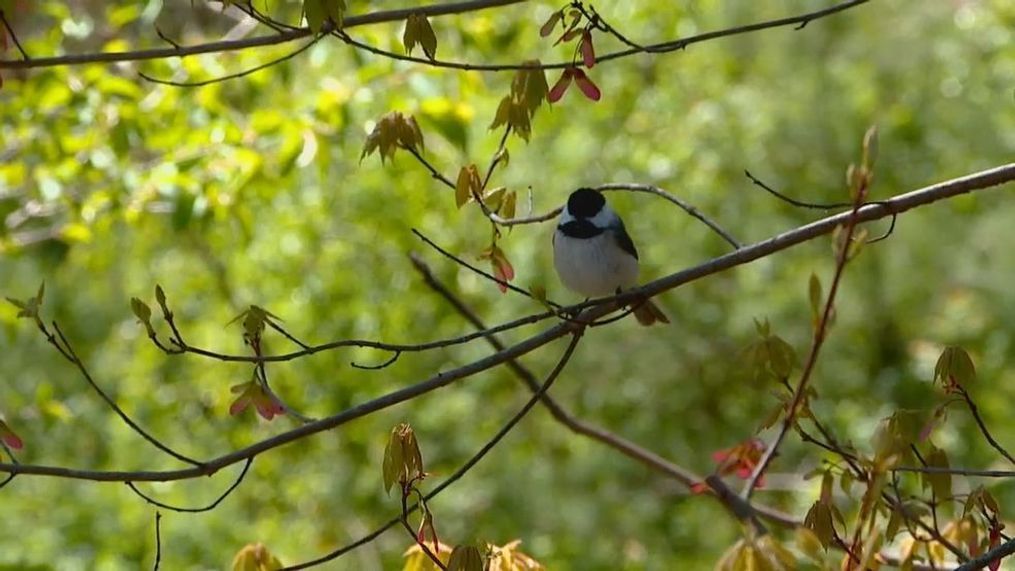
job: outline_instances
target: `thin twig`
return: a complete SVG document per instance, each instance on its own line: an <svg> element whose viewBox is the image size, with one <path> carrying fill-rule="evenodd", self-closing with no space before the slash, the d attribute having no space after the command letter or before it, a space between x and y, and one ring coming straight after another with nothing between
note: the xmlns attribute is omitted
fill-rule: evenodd
<svg viewBox="0 0 1015 571"><path fill-rule="evenodd" d="M446 570L447 568L437 555L432 552L426 544L425 538L420 539L409 523L408 518L411 512L415 510L419 504L413 504L411 511L408 504L408 499L409 495L407 491L403 491L401 501L402 513L399 519L403 527L409 535L427 557L440 569ZM440 547L435 545L438 549Z"/></svg>
<svg viewBox="0 0 1015 571"><path fill-rule="evenodd" d="M170 448L142 428L128 415L120 407L95 381L64 335L57 322L53 321L52 325L65 349L61 351L78 369L86 381L107 405L135 432L158 449L172 457L196 467L201 467L203 463L181 454ZM46 331L48 339L53 343L53 339Z"/></svg>
<svg viewBox="0 0 1015 571"><path fill-rule="evenodd" d="M141 78L152 83L176 87L182 87L189 88L200 87L222 82L247 76L262 70L278 65L296 57L309 49L319 42L323 35L318 35L299 48L287 54L245 70L238 72L203 80L190 82L159 79L139 71L138 74Z"/></svg>
<svg viewBox="0 0 1015 571"><path fill-rule="evenodd" d="M979 409L963 386L958 386L957 391L963 399L981 432L990 445L1010 462L1015 465L1015 458L1002 446L997 441L988 429L983 419L979 413Z"/></svg>
<svg viewBox="0 0 1015 571"><path fill-rule="evenodd" d="M162 553L161 536L161 522L162 514L156 510L155 517L155 527L156 549L156 553L153 568L154 571L158 571L160 566Z"/></svg>
<svg viewBox="0 0 1015 571"><path fill-rule="evenodd" d="M206 506L197 508L178 507L158 501L140 491L133 482L128 481L124 483L136 494L149 503L157 507L177 512L186 513L198 513L210 511L214 509L232 493L241 484L253 461L253 457L247 459L243 467L235 481L221 494L216 499Z"/></svg>
<svg viewBox="0 0 1015 571"><path fill-rule="evenodd" d="M796 207L828 211L833 209L850 207L852 205L848 202L828 203L815 203L807 202L792 198L776 190L753 175L750 171L744 170L745 175L757 186L781 200ZM894 232L897 216L893 215L890 221L889 228L881 235L875 238L869 239L865 242L868 244L876 243L886 239ZM877 204L881 201L864 202L864 205L871 204Z"/></svg>
<svg viewBox="0 0 1015 571"><path fill-rule="evenodd" d="M410 230L428 245L446 257L475 273L480 275L508 289L531 299L536 299L531 293L491 274L486 272L456 256L438 245L415 228ZM562 307L560 304L548 300L545 302L556 308Z"/></svg>
<svg viewBox="0 0 1015 571"><path fill-rule="evenodd" d="M451 190L455 190L456 186L455 183L438 171L435 166L426 159L418 150L413 147L402 145L401 148L407 151L430 172L432 177L451 189Z"/></svg>
<svg viewBox="0 0 1015 571"><path fill-rule="evenodd" d="M650 468L680 482L689 488L704 480L700 476L682 467L668 461L656 454L603 428L593 425L575 417L567 411L551 395L544 395L541 400L554 419L575 433L601 443ZM411 254L410 258L415 268L422 276L426 284L456 309L460 315L481 332L488 330L478 315L444 284L435 277L427 264L417 256ZM539 388L539 383L534 374L517 360L510 360L506 364L526 385L530 391L536 392ZM794 526L799 523L790 516L763 506L753 506L754 511L770 520L785 526ZM497 351L505 350L506 346L494 333L485 334L486 341Z"/></svg>
<svg viewBox="0 0 1015 571"><path fill-rule="evenodd" d="M475 454L455 472L424 496L426 501L431 500L463 476L474 466L508 434L546 393L568 363L582 336L582 331L576 328L564 353L544 382L537 389L533 395L519 411ZM399 524L404 516L398 515L360 539L316 559L285 568L285 570L306 569L337 558L375 539L391 528ZM414 504L403 509L403 514L415 510L419 505Z"/></svg>
<svg viewBox="0 0 1015 571"><path fill-rule="evenodd" d="M377 365L365 365L359 364L354 361L350 361L350 365L355 368L363 370L378 370L386 368L396 362L401 355L401 351L394 351L390 358L383 362Z"/></svg>
<svg viewBox="0 0 1015 571"><path fill-rule="evenodd" d="M659 54L683 50L691 45L715 39L780 27L795 26L799 29L803 24L832 15L868 2L869 0L851 0L828 8L802 15L765 21L758 23L733 27L706 33L638 47L633 47L595 57L597 64L628 57L638 54ZM573 60L546 64L526 63L510 63L484 64L425 58L395 52L367 44L354 39L344 31L350 26L346 26L341 30L332 30L333 34L352 47L394 60L419 64L439 68L475 71L501 72L528 69L552 70L569 68L575 65Z"/></svg>
<svg viewBox="0 0 1015 571"><path fill-rule="evenodd" d="M736 249L740 248L741 244L727 231L692 205L654 185L623 183L606 183L592 188L601 191L624 191L648 193L664 199L678 206L691 216L703 223Z"/></svg>
<svg viewBox="0 0 1015 571"><path fill-rule="evenodd" d="M21 44L16 33L15 33L4 12L1 8L0 10L0 20L5 28L8 36L10 37L22 56L24 61L30 61L31 59Z"/></svg>
<svg viewBox="0 0 1015 571"><path fill-rule="evenodd" d="M844 223L845 229L836 262L833 278L818 322L815 328L810 350L799 381L795 389L784 419L773 441L769 444L744 487L742 495L745 499L749 499L789 430L796 423L796 415L805 398L806 390L816 365L818 356L828 333L836 296L846 266L849 261L853 235L859 222L857 214L862 206L866 187L857 194L851 213Z"/></svg>

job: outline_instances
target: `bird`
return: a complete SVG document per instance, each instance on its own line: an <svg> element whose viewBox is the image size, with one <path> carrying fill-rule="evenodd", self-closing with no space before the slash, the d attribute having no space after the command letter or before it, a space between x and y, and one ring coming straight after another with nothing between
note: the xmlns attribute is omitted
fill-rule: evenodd
<svg viewBox="0 0 1015 571"><path fill-rule="evenodd" d="M600 191L589 188L579 188L571 193L561 212L553 238L554 265L559 278L568 289L588 298L612 295L637 285L639 262L637 250L621 219L609 205ZM669 319L650 299L632 301L632 310L639 323L647 326L656 323L669 323Z"/></svg>

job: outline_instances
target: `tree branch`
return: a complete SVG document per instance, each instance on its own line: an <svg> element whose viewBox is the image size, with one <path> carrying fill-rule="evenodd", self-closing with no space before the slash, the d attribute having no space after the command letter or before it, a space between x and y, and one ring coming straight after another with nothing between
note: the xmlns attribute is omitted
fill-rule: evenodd
<svg viewBox="0 0 1015 571"><path fill-rule="evenodd" d="M317 433L330 430L368 414L393 406L520 357L572 332L577 326L570 322L561 322L508 348L466 365L431 377L418 383L361 404L320 420L295 428L236 451L217 457L201 466L178 470L156 471L100 471L41 465L0 463L0 472L49 476L100 481L171 481L206 476L222 468ZM828 233L854 215L859 223L875 220L972 191L994 187L1015 180L1015 162L936 184L860 208L856 213L847 212L825 218L656 280L613 297L577 304L576 308L589 308L581 318L590 321L612 311L612 301L619 300L630 302L641 296L653 296L685 284L776 253ZM595 307L609 301L611 306Z"/></svg>
<svg viewBox="0 0 1015 571"><path fill-rule="evenodd" d="M270 35L205 43L199 45L117 52L105 52L34 58L28 61L14 60L0 60L0 69L23 69L85 64L151 60L209 53L219 53L280 44L309 36L313 33L307 28L295 28ZM681 50L690 45L714 39L779 27L796 26L798 30L812 21L832 15L866 3L871 0L850 0L831 7L801 15L734 27L640 47L634 47L596 57L598 63L627 57L641 53L663 53ZM358 16L349 16L344 19L342 30L369 24L405 20L410 14L419 13L429 17L469 12L519 3L524 0L471 0L467 1L377 12ZM419 58L382 50L353 40L340 30L328 30L340 33L340 38L351 45L392 59L452 69L491 71L511 71L521 69L563 69L574 65L571 61L540 65L530 64L471 64Z"/></svg>

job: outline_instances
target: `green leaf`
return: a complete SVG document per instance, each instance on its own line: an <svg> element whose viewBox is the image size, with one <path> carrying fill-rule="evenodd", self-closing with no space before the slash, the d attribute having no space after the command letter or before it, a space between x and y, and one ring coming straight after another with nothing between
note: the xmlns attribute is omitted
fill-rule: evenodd
<svg viewBox="0 0 1015 571"><path fill-rule="evenodd" d="M303 8L305 17L309 28L314 34L320 33L327 15L324 4L324 0L304 0Z"/></svg>
<svg viewBox="0 0 1015 571"><path fill-rule="evenodd" d="M478 547L470 545L459 545L454 548L447 563L447 571L483 571L484 567L484 560L483 555Z"/></svg>
<svg viewBox="0 0 1015 571"><path fill-rule="evenodd" d="M903 520L902 515L898 509L893 509L886 528L885 537L886 540L891 541L898 532Z"/></svg>
<svg viewBox="0 0 1015 571"><path fill-rule="evenodd" d="M510 118L510 113L512 105L512 98L510 95L505 97L501 100L495 113L494 119L489 128L491 130L495 129L500 126L507 124Z"/></svg>
<svg viewBox="0 0 1015 571"><path fill-rule="evenodd" d="M500 207L497 213L502 217L509 220L515 218L516 212L516 201L517 199L515 191L511 191L506 193L503 199Z"/></svg>
<svg viewBox="0 0 1015 571"><path fill-rule="evenodd" d="M804 522L804 526L815 534L823 549L827 550L833 539L834 531L831 512L828 505L820 501L816 501L807 513Z"/></svg>
<svg viewBox="0 0 1015 571"><path fill-rule="evenodd" d="M812 273L809 280L809 286L808 288L813 327L817 329L822 313L822 287L819 279L816 274Z"/></svg>
<svg viewBox="0 0 1015 571"><path fill-rule="evenodd" d="M390 494L391 487L399 480L404 462L404 453L401 439L397 436L399 428L397 425L392 431L385 449L382 469L384 488L386 493Z"/></svg>
<svg viewBox="0 0 1015 571"><path fill-rule="evenodd" d="M490 210L497 211L501 208L506 192L506 187L500 186L488 191L483 198L484 202Z"/></svg>
<svg viewBox="0 0 1015 571"><path fill-rule="evenodd" d="M456 204L459 209L469 202L473 200L481 185L479 178L478 170L475 164L472 164L461 167L456 182L455 193Z"/></svg>
<svg viewBox="0 0 1015 571"><path fill-rule="evenodd" d="M417 14L413 13L407 17L402 39L404 48L406 54L410 54L415 46L419 41L420 33Z"/></svg>
<svg viewBox="0 0 1015 571"><path fill-rule="evenodd" d="M563 17L563 10L558 10L552 14L540 28L540 37L546 37L552 34L553 30Z"/></svg>
<svg viewBox="0 0 1015 571"><path fill-rule="evenodd" d="M872 167L877 157L878 149L878 130L876 125L872 125L866 132L863 139L862 149L863 153L863 165L869 171Z"/></svg>
<svg viewBox="0 0 1015 571"><path fill-rule="evenodd" d="M149 323L151 316L151 308L144 302L136 297L131 297L130 302L131 308L136 317L143 323Z"/></svg>
<svg viewBox="0 0 1015 571"><path fill-rule="evenodd" d="M975 381L975 368L971 359L967 352L959 346L948 346L942 353L935 366L935 381L941 381L946 387L953 383L963 386Z"/></svg>
<svg viewBox="0 0 1015 571"><path fill-rule="evenodd" d="M424 15L420 15L419 20L419 42L425 54L430 60L434 60L437 47L437 39L434 31L429 21Z"/></svg>
<svg viewBox="0 0 1015 571"><path fill-rule="evenodd" d="M346 5L344 0L322 0L324 11L328 18L334 23L336 28L340 28L343 26L344 18L344 14L346 10Z"/></svg>
<svg viewBox="0 0 1015 571"><path fill-rule="evenodd" d="M922 478L925 486L930 488L936 497L937 501L943 501L952 497L952 481L951 474L947 473L923 473ZM931 451L926 455L925 460L929 467L949 469L950 467L946 452L936 447L932 447Z"/></svg>
<svg viewBox="0 0 1015 571"><path fill-rule="evenodd" d="M795 530L796 543L801 552L810 559L816 561L821 561L823 558L823 552L826 548L821 542L817 535L811 530L802 526L798 526Z"/></svg>

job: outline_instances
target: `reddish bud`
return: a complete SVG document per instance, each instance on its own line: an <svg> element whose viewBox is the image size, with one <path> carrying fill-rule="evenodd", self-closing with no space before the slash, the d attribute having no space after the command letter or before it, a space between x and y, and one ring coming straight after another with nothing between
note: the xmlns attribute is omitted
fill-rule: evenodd
<svg viewBox="0 0 1015 571"><path fill-rule="evenodd" d="M690 491L694 494L702 494L707 493L710 488L705 482L698 482L690 485Z"/></svg>

